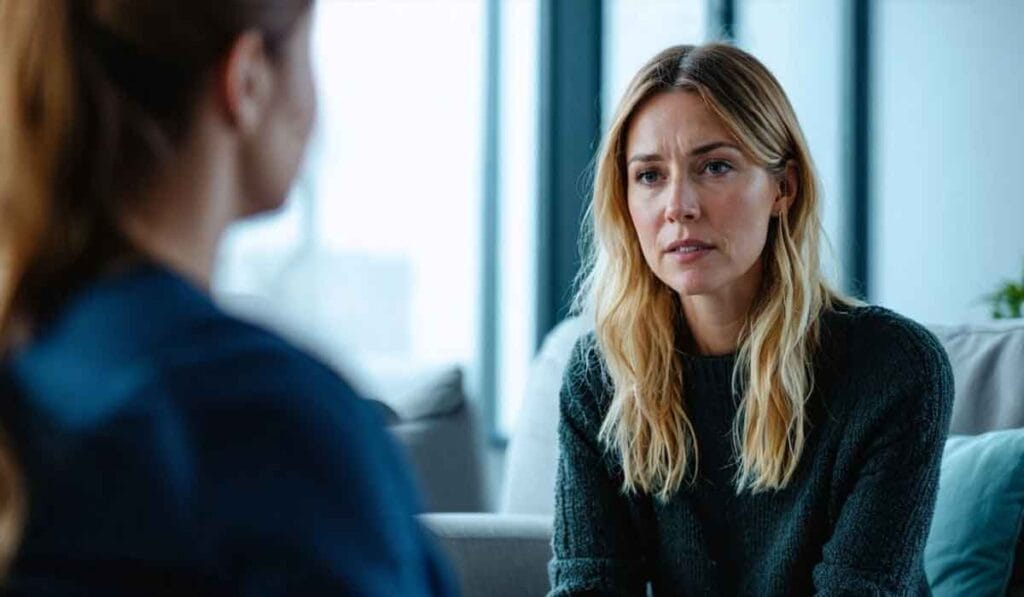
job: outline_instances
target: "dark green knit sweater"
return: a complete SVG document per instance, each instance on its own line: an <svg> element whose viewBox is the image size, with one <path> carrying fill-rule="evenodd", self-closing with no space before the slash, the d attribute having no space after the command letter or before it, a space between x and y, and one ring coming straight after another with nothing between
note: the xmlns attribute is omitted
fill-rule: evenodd
<svg viewBox="0 0 1024 597"><path fill-rule="evenodd" d="M611 397L609 381L592 335L583 338L574 349L561 394L560 449L555 511L554 558L549 567L554 595L642 595L649 581L655 595L885 595L928 594L921 558L935 502L940 458L952 406L953 380L947 357L937 340L922 327L883 308L863 307L827 313L822 320L822 348L815 359L816 384L808 406L811 423L807 444L794 478L783 491L736 495L733 480L736 469L730 434L738 403L730 387L734 357L701 357L682 354L687 411L696 429L700 460L699 479L663 504L647 495L626 495L621 491L622 475L617 457L601 447L596 437Z"/></svg>

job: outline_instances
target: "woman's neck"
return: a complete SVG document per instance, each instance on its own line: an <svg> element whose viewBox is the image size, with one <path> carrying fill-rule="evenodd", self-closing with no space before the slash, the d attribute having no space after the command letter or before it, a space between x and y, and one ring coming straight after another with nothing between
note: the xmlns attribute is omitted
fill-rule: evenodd
<svg viewBox="0 0 1024 597"><path fill-rule="evenodd" d="M688 333L686 350L704 355L726 355L737 351L741 334L745 325L761 284L761 268L759 262L742 277L727 287L712 293L696 295L680 296L680 301Z"/></svg>
<svg viewBox="0 0 1024 597"><path fill-rule="evenodd" d="M731 354L737 351L741 331L746 321L746 310L742 314L731 311L718 310L695 306L695 301L684 301L683 306L688 334L685 339L687 351L698 354L714 356Z"/></svg>
<svg viewBox="0 0 1024 597"><path fill-rule="evenodd" d="M121 219L121 228L131 242L146 256L176 271L201 288L209 290L219 243L226 228L239 215L236 201L239 191L235 174L230 160L223 159L225 153L218 150L217 141L208 138L197 141L179 153L181 157L169 162L147 191Z"/></svg>

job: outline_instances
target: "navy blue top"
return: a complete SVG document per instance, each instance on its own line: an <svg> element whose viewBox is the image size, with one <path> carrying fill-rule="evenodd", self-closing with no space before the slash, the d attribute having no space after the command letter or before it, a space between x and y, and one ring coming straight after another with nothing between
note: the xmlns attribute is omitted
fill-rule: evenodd
<svg viewBox="0 0 1024 597"><path fill-rule="evenodd" d="M0 367L3 422L25 471L30 510L25 535L7 588L9 594L55 595L226 594L253 595L447 595L455 592L450 571L414 517L419 508L415 490L375 411L331 370L272 334L222 313L203 292L164 268L148 265L99 281L73 298L50 325Z"/></svg>

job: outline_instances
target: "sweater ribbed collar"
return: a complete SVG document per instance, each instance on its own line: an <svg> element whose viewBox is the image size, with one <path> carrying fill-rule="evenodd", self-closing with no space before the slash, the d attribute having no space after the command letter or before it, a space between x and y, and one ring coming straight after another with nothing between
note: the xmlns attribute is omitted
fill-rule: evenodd
<svg viewBox="0 0 1024 597"><path fill-rule="evenodd" d="M680 357L683 363L684 379L698 389L716 390L731 387L733 372L736 362L736 354L714 356L698 355L680 351Z"/></svg>

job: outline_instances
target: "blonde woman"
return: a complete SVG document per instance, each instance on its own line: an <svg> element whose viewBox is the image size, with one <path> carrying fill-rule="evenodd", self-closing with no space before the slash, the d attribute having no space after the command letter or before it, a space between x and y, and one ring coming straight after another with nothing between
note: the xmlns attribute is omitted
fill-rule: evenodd
<svg viewBox="0 0 1024 597"><path fill-rule="evenodd" d="M654 594L773 595L896 595L928 593L921 559L937 490L938 467L952 402L952 378L947 358L934 337L918 325L885 309L857 305L830 289L819 270L819 198L811 159L791 105L777 81L755 58L728 45L670 47L652 59L634 78L612 121L598 159L591 212L592 254L578 305L596 326L575 348L562 391L554 549L550 572L554 595L642 595L648 582Z"/></svg>

